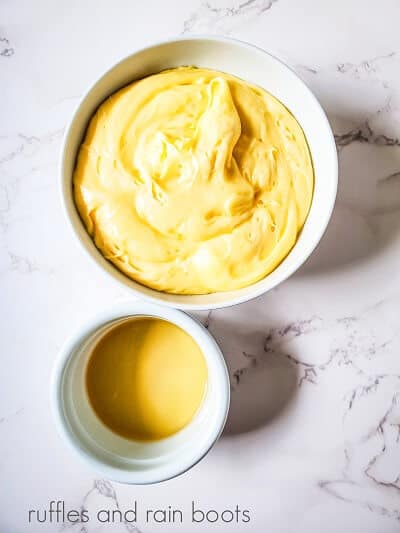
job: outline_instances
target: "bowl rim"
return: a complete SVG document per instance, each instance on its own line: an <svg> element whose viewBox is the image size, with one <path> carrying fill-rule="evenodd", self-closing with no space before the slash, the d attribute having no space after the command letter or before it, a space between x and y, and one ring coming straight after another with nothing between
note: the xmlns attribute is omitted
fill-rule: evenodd
<svg viewBox="0 0 400 533"><path fill-rule="evenodd" d="M227 420L230 404L230 380L226 362L221 350L214 338L208 330L200 321L181 310L146 302L134 301L128 301L115 304L89 318L71 333L58 352L53 366L50 383L50 404L57 431L61 438L70 450L94 470L111 480L122 483L136 485L143 485L159 483L180 476L197 464L206 456L221 436ZM210 426L208 438L199 449L195 456L195 460L181 464L177 461L166 467L155 467L144 473L118 467L107 464L90 452L79 440L69 423L68 417L65 412L62 392L64 375L69 363L75 352L86 339L107 324L119 319L145 315L158 318L172 322L180 327L198 343L200 339L206 346L207 352L204 357L215 361L217 365L214 376L216 380L216 386L222 395L217 417L214 424Z"/></svg>
<svg viewBox="0 0 400 533"><path fill-rule="evenodd" d="M190 34L170 37L162 40L153 41L142 47L136 49L115 62L93 81L84 92L75 106L65 129L61 145L61 153L58 167L59 189L64 215L68 221L68 225L78 241L80 246L91 259L91 260L102 272L132 295L145 301L167 307L189 311L212 310L231 307L238 304L247 302L271 290L292 276L307 260L318 246L329 224L335 204L338 187L338 173L339 169L338 156L334 135L325 111L317 98L303 79L295 70L283 60L259 46L236 38L221 35L203 34ZM66 150L71 130L77 114L87 98L97 85L116 68L133 56L160 46L184 41L204 41L236 45L268 56L297 78L307 92L320 114L320 119L325 123L326 139L330 151L333 166L329 200L326 204L323 218L319 227L314 233L305 253L301 255L301 259L281 273L277 280L269 287L264 287L258 284L269 276L268 275L257 282L246 287L246 292L235 296L241 289L225 292L234 295L223 301L204 303L194 303L178 301L173 301L174 297L206 297L210 295L177 295L169 294L170 300L164 300L156 295L163 292L143 285L144 291L128 285L125 280L132 281L140 286L139 282L133 280L110 262L110 269L104 268L89 249L74 225L70 211L69 202L65 195L64 170L68 156ZM149 290L153 294L148 294L145 290ZM76 215L80 217L75 207ZM311 207L314 200L313 196Z"/></svg>

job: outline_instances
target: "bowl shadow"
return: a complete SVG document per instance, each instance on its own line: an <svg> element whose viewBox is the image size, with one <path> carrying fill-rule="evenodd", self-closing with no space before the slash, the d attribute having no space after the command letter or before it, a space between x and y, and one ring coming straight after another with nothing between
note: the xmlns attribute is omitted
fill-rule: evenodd
<svg viewBox="0 0 400 533"><path fill-rule="evenodd" d="M400 140L382 132L381 128L362 117L346 117L333 114L327 114L335 133L339 162L339 176L337 200L329 225L319 245L297 274L301 276L325 273L355 264L369 259L385 250L398 237L400 226Z"/></svg>
<svg viewBox="0 0 400 533"><path fill-rule="evenodd" d="M214 313L211 320L205 324L218 343L224 355L229 370L231 389L231 401L229 413L223 436L235 435L249 432L265 426L283 414L295 397L299 387L299 378L295 352L287 353L280 347L280 342L285 326L278 326L254 329L244 323L239 326L236 322L217 317L218 313Z"/></svg>

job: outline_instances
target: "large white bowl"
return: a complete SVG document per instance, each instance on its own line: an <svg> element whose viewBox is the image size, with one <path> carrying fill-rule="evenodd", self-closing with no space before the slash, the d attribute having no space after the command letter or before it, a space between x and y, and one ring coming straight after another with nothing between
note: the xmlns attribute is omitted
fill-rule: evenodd
<svg viewBox="0 0 400 533"><path fill-rule="evenodd" d="M156 44L136 52L119 62L109 70L89 89L80 102L67 129L63 144L61 165L62 195L68 218L78 239L95 262L114 280L125 286L132 294L157 303L189 310L212 309L233 305L249 300L271 289L294 273L307 259L319 242L328 224L336 197L338 169L336 148L333 135L325 113L316 98L296 73L280 60L259 48L236 40L218 37L194 37L176 39ZM108 96L132 81L162 70L183 65L191 65L224 71L264 88L285 104L299 122L306 136L312 156L315 175L315 188L310 212L296 244L289 254L275 270L257 283L239 290L202 295L172 295L148 288L130 279L105 259L88 234L79 216L73 200L72 179L77 153L89 121L98 107Z"/></svg>

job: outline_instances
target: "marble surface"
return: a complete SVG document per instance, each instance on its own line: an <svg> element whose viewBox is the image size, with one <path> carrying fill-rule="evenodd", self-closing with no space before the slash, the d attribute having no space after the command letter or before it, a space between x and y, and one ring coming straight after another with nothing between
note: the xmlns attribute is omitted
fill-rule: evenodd
<svg viewBox="0 0 400 533"><path fill-rule="evenodd" d="M0 531L5 533L70 531L74 533L185 531L241 531L280 533L394 533L400 530L400 81L399 0L337 0L333 1L293 0L84 0L1 0L0 5L0 205L1 362L0 411ZM223 437L205 460L184 476L158 486L130 487L103 481L71 455L56 433L49 408L49 378L54 358L64 338L88 316L129 294L111 282L80 250L62 215L57 184L57 163L63 130L82 92L111 63L144 45L176 34L207 33L232 35L265 48L291 64L307 82L325 107L336 135L341 167L338 199L331 224L320 246L300 272L275 290L252 302L201 316L224 350L232 378L232 412ZM28 511L47 508L50 500L63 500L69 509L87 508L92 515L99 509L128 509L136 499L140 509L174 507L190 511L191 500L204 509L249 509L250 523L210 524L153 524L140 517L136 525L125 523L28 523Z"/></svg>

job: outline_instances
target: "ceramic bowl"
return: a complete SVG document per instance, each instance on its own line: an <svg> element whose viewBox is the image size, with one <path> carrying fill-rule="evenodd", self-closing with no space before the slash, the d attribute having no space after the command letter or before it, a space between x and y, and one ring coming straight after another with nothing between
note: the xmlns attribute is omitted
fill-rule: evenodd
<svg viewBox="0 0 400 533"><path fill-rule="evenodd" d="M317 99L295 72L280 60L260 48L235 40L216 37L186 37L162 42L135 52L116 64L100 77L82 98L73 116L64 138L60 173L63 203L69 220L77 238L91 258L113 280L121 284L133 295L164 305L188 310L215 309L245 302L270 290L294 273L308 258L319 242L328 224L336 197L338 173L337 154L333 135L327 118ZM201 295L172 295L148 288L132 280L107 261L94 244L81 221L73 200L72 179L77 154L89 121L100 104L113 93L136 79L170 68L191 65L227 72L265 89L279 99L293 114L303 129L311 152L315 175L315 186L310 212L296 244L287 256L274 271L261 280L247 287L238 290Z"/></svg>
<svg viewBox="0 0 400 533"><path fill-rule="evenodd" d="M51 389L51 402L57 427L61 435L70 448L93 469L106 478L123 483L138 484L157 483L174 477L188 470L205 456L217 440L223 430L228 413L230 397L230 383L225 361L217 344L204 326L182 311L149 303L132 302L117 305L96 316L83 325L66 341L57 358L53 373ZM200 408L191 422L176 434L158 441L148 442L136 442L121 437L107 428L98 418L90 404L85 384L86 366L93 348L99 338L122 321L143 316L157 317L172 322L188 333L198 344L205 358L208 371L207 389Z"/></svg>

